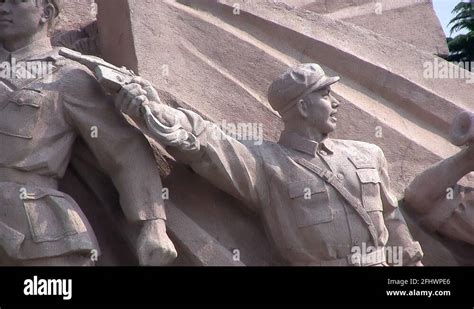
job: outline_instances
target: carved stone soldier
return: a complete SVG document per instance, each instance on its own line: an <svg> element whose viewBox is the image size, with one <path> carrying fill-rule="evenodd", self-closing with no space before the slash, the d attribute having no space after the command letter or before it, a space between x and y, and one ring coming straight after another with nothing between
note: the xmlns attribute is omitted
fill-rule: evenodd
<svg viewBox="0 0 474 309"><path fill-rule="evenodd" d="M131 116L147 135L171 147L178 160L189 164L193 170L216 186L243 201L252 210L262 217L270 239L279 256L289 265L352 266L376 266L387 265L386 246L389 240L391 245L403 248L404 265L421 265L422 253L420 245L413 240L397 205L397 201L391 194L386 160L381 149L374 145L356 141L330 139L327 135L335 130L337 121L336 115L340 104L331 94L330 86L338 81L340 77L328 77L318 64L302 64L286 72L271 85L268 95L270 104L282 116L285 128L278 143L266 142L262 145L235 139L215 125L189 110L172 108L161 103L157 93L147 81L137 78L135 82L123 88L116 99L117 108ZM369 246L374 249L361 253L370 257L365 259L353 248L363 248Z"/></svg>
<svg viewBox="0 0 474 309"><path fill-rule="evenodd" d="M160 192L161 182L151 149L139 131L129 126L125 119L115 110L112 99L103 94L99 85L87 68L58 56L58 51L52 48L48 35L49 26L60 11L58 2L53 0L6 0L0 2L0 61L2 66L0 86L0 265L49 265L76 266L94 264L89 257L91 250L99 250L93 230L79 207L72 198L58 190L58 181L64 174L69 162L74 142L78 136L82 137L97 158L101 166L112 179L120 195L120 203L128 220L141 226L141 233L137 241L137 251L141 265L156 265L167 264L176 257L176 250L166 234L165 221L166 217Z"/></svg>

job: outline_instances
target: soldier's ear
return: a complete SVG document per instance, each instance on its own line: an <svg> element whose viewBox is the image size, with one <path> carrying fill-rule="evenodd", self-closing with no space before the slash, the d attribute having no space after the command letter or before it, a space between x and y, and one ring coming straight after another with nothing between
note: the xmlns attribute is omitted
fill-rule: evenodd
<svg viewBox="0 0 474 309"><path fill-rule="evenodd" d="M297 102L296 107L300 116L304 118L304 119L308 118L308 109L307 102L303 99L301 99Z"/></svg>
<svg viewBox="0 0 474 309"><path fill-rule="evenodd" d="M41 23L51 25L56 15L56 9L48 0L48 3L44 6L42 15L41 19Z"/></svg>

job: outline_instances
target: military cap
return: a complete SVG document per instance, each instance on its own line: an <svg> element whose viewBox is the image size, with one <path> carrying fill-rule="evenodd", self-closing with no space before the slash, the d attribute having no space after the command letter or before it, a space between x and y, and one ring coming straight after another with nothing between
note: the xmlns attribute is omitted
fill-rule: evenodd
<svg viewBox="0 0 474 309"><path fill-rule="evenodd" d="M322 68L318 64L312 63L307 64L301 64L295 67L291 68L271 84L268 91L268 99L271 106L281 114L285 113L303 97L308 94L333 84L340 80L339 76L331 77L327 76Z"/></svg>

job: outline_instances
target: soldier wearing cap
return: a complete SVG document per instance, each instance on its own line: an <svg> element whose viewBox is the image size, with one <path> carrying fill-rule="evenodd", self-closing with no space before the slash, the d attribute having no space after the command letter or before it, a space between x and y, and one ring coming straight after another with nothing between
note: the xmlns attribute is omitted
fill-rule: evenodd
<svg viewBox="0 0 474 309"><path fill-rule="evenodd" d="M94 264L90 257L91 253L100 251L96 238L89 223L79 207L71 197L58 190L58 181L64 174L68 165L74 143L79 135L88 145L104 170L112 179L120 195L120 200L125 216L142 230L136 244L138 259L142 265L157 265L169 263L176 257L176 250L166 234L165 222L166 218L161 195L156 188L161 188L160 175L151 149L141 134L130 126L114 108L111 98L104 95L98 83L88 69L79 64L60 57L57 49L53 49L47 34L60 8L58 0L6 0L0 2L0 61L2 65L0 83L0 265L33 266L85 266ZM48 70L37 70L38 65ZM24 64L17 68L14 64Z"/></svg>
<svg viewBox="0 0 474 309"><path fill-rule="evenodd" d="M422 251L418 243L413 240L390 189L387 164L381 149L377 146L361 142L331 139L327 135L335 130L337 121L336 115L340 104L332 95L330 86L338 81L340 77L328 77L318 64L301 64L289 70L271 84L268 94L270 105L279 112L285 124L285 128L278 143L266 142L262 145L255 145L248 141L240 141L227 135L216 125L205 120L195 113L184 109L175 109L160 103L157 93L147 81L138 79L123 88L116 99L116 106L135 120L146 134L171 147L179 160L188 164L199 174L218 187L241 200L252 210L262 217L272 244L278 254L288 265L355 266L387 265L386 246L389 239L391 245L403 248L404 265L421 265ZM353 248L359 248L370 245L374 250L361 253L371 257L365 259Z"/></svg>

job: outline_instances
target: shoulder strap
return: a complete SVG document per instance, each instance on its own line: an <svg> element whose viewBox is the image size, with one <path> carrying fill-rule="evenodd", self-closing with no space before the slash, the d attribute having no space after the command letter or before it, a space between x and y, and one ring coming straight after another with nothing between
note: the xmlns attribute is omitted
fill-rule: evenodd
<svg viewBox="0 0 474 309"><path fill-rule="evenodd" d="M305 159L291 154L285 150L290 157L297 163L303 167L317 175L336 190L349 204L356 212L366 225L369 231L375 246L378 247L378 241L377 232L374 224L372 220L359 200L350 193L331 171L325 168L312 163Z"/></svg>
<svg viewBox="0 0 474 309"><path fill-rule="evenodd" d="M5 104L9 101L14 99L18 95L20 90L28 89L33 84L41 81L47 77L45 76L39 76L39 77L28 79L22 79L18 78L14 79L5 79L1 78L0 81L1 82L11 89L12 89L12 93L6 96L5 100L4 102L0 102L0 104ZM53 66L52 72L48 73L53 74L57 72L60 68L59 66Z"/></svg>

